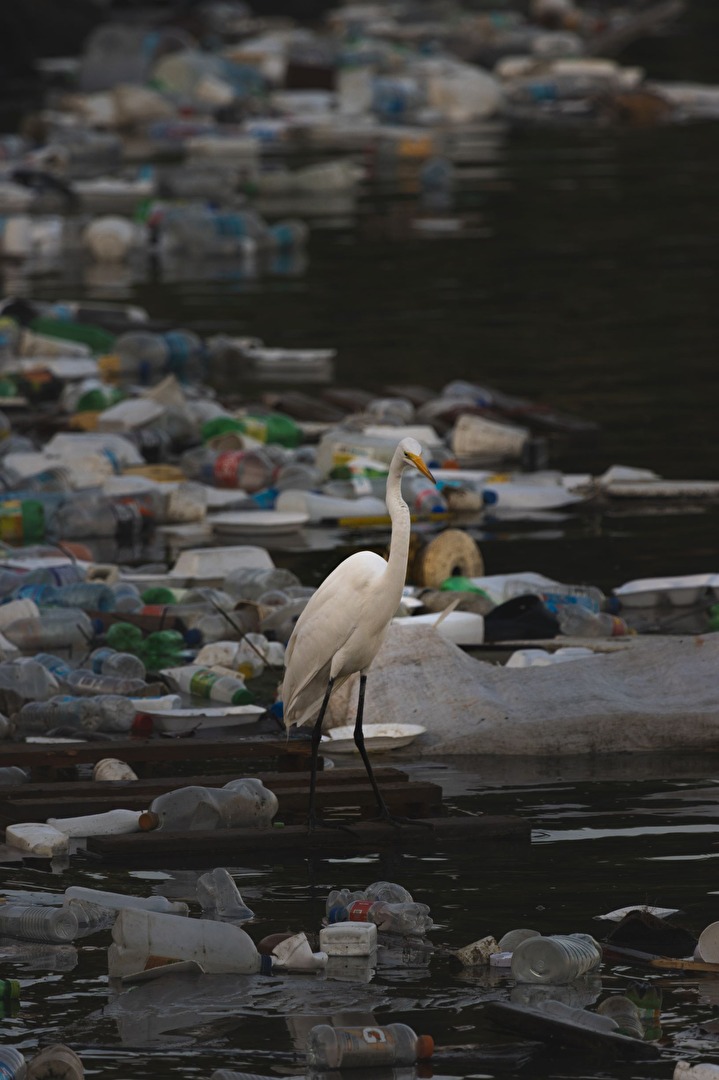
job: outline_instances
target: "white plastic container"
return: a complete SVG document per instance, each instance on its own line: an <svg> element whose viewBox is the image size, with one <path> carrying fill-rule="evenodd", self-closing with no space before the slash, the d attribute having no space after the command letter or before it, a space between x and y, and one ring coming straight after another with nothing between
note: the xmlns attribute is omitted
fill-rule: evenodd
<svg viewBox="0 0 719 1080"><path fill-rule="evenodd" d="M82 837L108 835L116 835L140 831L139 821L143 812L124 809L115 809L108 812L68 818L49 818L47 824L70 837Z"/></svg>
<svg viewBox="0 0 719 1080"><path fill-rule="evenodd" d="M373 923L351 923L347 922L330 925L321 929L319 937L320 949L329 956L368 956L377 951L377 926Z"/></svg>
<svg viewBox="0 0 719 1080"><path fill-rule="evenodd" d="M163 896L140 897L101 890L97 890L80 886L71 886L66 889L65 894L66 901L73 900L79 900L118 911L127 909L152 911L161 913L187 916L190 910L186 903L179 901L171 901Z"/></svg>
<svg viewBox="0 0 719 1080"><path fill-rule="evenodd" d="M719 1080L719 1065L707 1063L698 1063L692 1066L689 1062L683 1061L678 1061L673 1074L673 1080Z"/></svg>
<svg viewBox="0 0 719 1080"><path fill-rule="evenodd" d="M137 775L134 771L126 762L113 758L105 758L95 763L92 776L94 781L101 781L105 782L114 781L135 781L139 779Z"/></svg>
<svg viewBox="0 0 719 1080"><path fill-rule="evenodd" d="M113 263L123 261L130 251L138 242L138 232L136 226L128 219L112 215L108 215L97 218L86 227L82 235L82 243L97 261Z"/></svg>
<svg viewBox="0 0 719 1080"><path fill-rule="evenodd" d="M423 625L434 627L440 634L456 644L462 646L473 646L482 644L484 640L484 617L476 613L460 611L447 612L397 617L392 620L393 625L407 627Z"/></svg>
<svg viewBox="0 0 719 1080"><path fill-rule="evenodd" d="M197 919L140 910L126 909L120 912L112 930L113 943L108 950L108 972L110 977L120 977L166 963L189 960L195 961L208 973L270 973L272 962L270 958L259 954L251 938L239 927L229 923Z"/></svg>
<svg viewBox="0 0 719 1080"><path fill-rule="evenodd" d="M67 853L69 848L68 835L48 824L38 823L21 823L7 826L5 834L5 840L7 844L34 856L48 858Z"/></svg>

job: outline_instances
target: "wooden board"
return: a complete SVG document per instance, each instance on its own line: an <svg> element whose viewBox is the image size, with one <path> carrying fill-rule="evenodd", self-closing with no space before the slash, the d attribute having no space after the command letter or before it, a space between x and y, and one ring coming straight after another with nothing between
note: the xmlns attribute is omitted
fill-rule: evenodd
<svg viewBox="0 0 719 1080"><path fill-rule="evenodd" d="M142 811L148 808L153 799L146 794L126 792L121 796L111 793L80 797L51 795L43 797L9 799L0 805L0 822L7 824L14 822L43 821L50 817L72 817L105 812L118 808ZM430 816L442 807L442 788L433 782L382 782L381 789L387 805L394 814L406 816ZM366 775L363 780L353 782L325 783L318 787L316 799L318 810L346 808L359 808L361 813L376 814L376 800ZM277 786L275 793L279 799L278 820L290 815L294 819L305 820L309 795L309 779L293 787Z"/></svg>
<svg viewBox="0 0 719 1080"><path fill-rule="evenodd" d="M453 844L477 844L481 841L489 844L497 840L530 841L531 828L526 819L488 815L418 819L417 824L397 826L384 822L362 821L351 825L348 829L319 828L310 834L305 825L276 827L265 830L235 829L173 833L161 830L120 836L87 838L87 851L105 861L136 865L149 863L157 867L175 859L209 865L218 860L235 859L241 854L260 850L267 859L289 851L302 856L318 850L322 852L349 852L399 847L437 851Z"/></svg>
<svg viewBox="0 0 719 1080"><path fill-rule="evenodd" d="M0 813L5 800L43 798L52 795L62 799L69 796L79 798L112 795L117 798L140 793L151 799L162 793L184 786L196 785L212 787L223 787L226 783L244 776L254 776L273 791L278 787L295 786L301 782L294 772L244 770L238 769L220 774L199 774L195 775L142 778L131 781L54 780L18 785L0 786ZM321 770L317 776L317 785L346 783L351 784L368 780L363 766ZM373 771L378 783L409 781L409 775L403 770L390 766L373 766Z"/></svg>
<svg viewBox="0 0 719 1080"><path fill-rule="evenodd" d="M93 763L106 757L119 758L134 766L163 764L174 762L220 759L224 761L266 760L279 759L288 768L308 768L311 750L310 738L295 737L288 739L272 735L243 739L214 739L193 737L185 739L137 739L69 744L36 744L20 743L3 745L0 751L0 765L30 768L32 776L55 772L81 764Z"/></svg>
<svg viewBox="0 0 719 1080"><path fill-rule="evenodd" d="M602 942L602 953L604 958L613 961L621 961L668 970L713 973L719 973L719 963L715 963L685 958L677 958L654 954Z"/></svg>

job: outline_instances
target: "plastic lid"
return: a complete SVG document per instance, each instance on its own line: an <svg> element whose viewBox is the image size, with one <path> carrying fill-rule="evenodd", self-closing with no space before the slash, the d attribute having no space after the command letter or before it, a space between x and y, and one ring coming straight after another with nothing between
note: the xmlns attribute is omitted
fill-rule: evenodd
<svg viewBox="0 0 719 1080"><path fill-rule="evenodd" d="M159 815L152 811L145 811L139 816L138 824L141 831L150 831L159 827L160 821Z"/></svg>
<svg viewBox="0 0 719 1080"><path fill-rule="evenodd" d="M432 1057L435 1045L433 1037L429 1035L420 1035L417 1039L416 1050L418 1060L423 1060Z"/></svg>

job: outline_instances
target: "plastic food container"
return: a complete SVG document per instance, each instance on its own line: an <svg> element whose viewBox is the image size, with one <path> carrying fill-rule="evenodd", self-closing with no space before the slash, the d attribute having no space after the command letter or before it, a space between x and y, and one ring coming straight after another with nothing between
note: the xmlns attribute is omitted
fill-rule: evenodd
<svg viewBox="0 0 719 1080"><path fill-rule="evenodd" d="M348 923L334 924L323 928L320 932L320 949L329 956L369 956L377 949L377 926L373 923Z"/></svg>

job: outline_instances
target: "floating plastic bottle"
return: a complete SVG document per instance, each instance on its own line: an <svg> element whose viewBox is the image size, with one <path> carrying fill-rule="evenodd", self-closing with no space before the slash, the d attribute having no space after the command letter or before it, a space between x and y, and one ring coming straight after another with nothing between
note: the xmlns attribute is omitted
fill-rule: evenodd
<svg viewBox="0 0 719 1080"><path fill-rule="evenodd" d="M208 446L184 453L180 463L189 478L222 488L239 489L249 494L264 490L270 486L276 471L276 465L265 449L236 449L219 451Z"/></svg>
<svg viewBox="0 0 719 1080"><path fill-rule="evenodd" d="M53 607L74 608L86 611L112 611L115 606L115 597L112 589L103 584L90 582L79 582L61 586L43 585L39 584L23 585L16 591L16 596L29 598L42 607Z"/></svg>
<svg viewBox="0 0 719 1080"><path fill-rule="evenodd" d="M43 539L46 530L45 509L43 503L36 499L2 498L0 502L0 541L14 543L25 543Z"/></svg>
<svg viewBox="0 0 719 1080"><path fill-rule="evenodd" d="M72 941L76 938L78 931L78 922L76 916L65 908L24 905L8 903L0 906L0 933L25 940L52 943L62 943Z"/></svg>
<svg viewBox="0 0 719 1080"><path fill-rule="evenodd" d="M616 1022L619 1033L630 1037L644 1039L644 1029L637 1006L629 998L622 994L616 994L604 999L597 1007L597 1012L602 1015L610 1017Z"/></svg>
<svg viewBox="0 0 719 1080"><path fill-rule="evenodd" d="M513 953L511 967L513 977L519 982L566 984L600 967L602 957L601 948L591 936L583 934L566 935L542 936L528 938L517 945Z"/></svg>
<svg viewBox="0 0 719 1080"><path fill-rule="evenodd" d="M278 798L255 777L233 780L222 788L210 788L199 786L189 786L157 796L140 820L140 828L162 828L174 831L222 828L269 828L278 808Z"/></svg>
<svg viewBox="0 0 719 1080"><path fill-rule="evenodd" d="M144 910L186 916L189 911L188 905L180 901L172 901L163 896L157 895L142 897L102 890L98 890L80 886L69 886L65 891L65 899L70 900L78 900L117 911L127 909Z"/></svg>
<svg viewBox="0 0 719 1080"><path fill-rule="evenodd" d="M119 695L100 695L92 697L76 697L69 695L59 695L42 702L28 702L15 716L15 727L18 734L37 734L64 726L109 732L130 732L137 710L132 700Z"/></svg>
<svg viewBox="0 0 719 1080"><path fill-rule="evenodd" d="M307 1036L307 1061L310 1066L323 1069L368 1068L397 1065L409 1065L431 1057L434 1049L433 1039L427 1035L418 1036L408 1025L396 1023L383 1026L349 1027L334 1027L324 1024L313 1027Z"/></svg>
<svg viewBox="0 0 719 1080"><path fill-rule="evenodd" d="M327 905L329 923L346 922L374 922L380 931L400 934L405 936L423 935L433 926L427 905L413 902L393 903L363 899L355 899L344 903L336 892L332 892L328 898Z"/></svg>
<svg viewBox="0 0 719 1080"><path fill-rule="evenodd" d="M231 923L190 918L141 910L126 909L119 912L112 931L113 944L108 948L108 971L111 978L124 976L155 965L160 957L164 962L190 960L197 961L208 974L236 973L251 974L272 972L271 957L261 955L247 933Z"/></svg>
<svg viewBox="0 0 719 1080"><path fill-rule="evenodd" d="M27 1074L27 1070L26 1061L22 1053L12 1046L0 1046L0 1077L4 1080L26 1080Z"/></svg>
<svg viewBox="0 0 719 1080"><path fill-rule="evenodd" d="M225 868L220 867L202 875L198 880L197 889L197 899L201 906L203 913L212 913L213 917L220 919L226 919L236 922L248 921L254 917L254 912L246 906L234 880Z"/></svg>
<svg viewBox="0 0 719 1080"><path fill-rule="evenodd" d="M29 1061L27 1068L26 1080L83 1080L85 1075L82 1061L71 1048L63 1044L56 1044L45 1048Z"/></svg>

